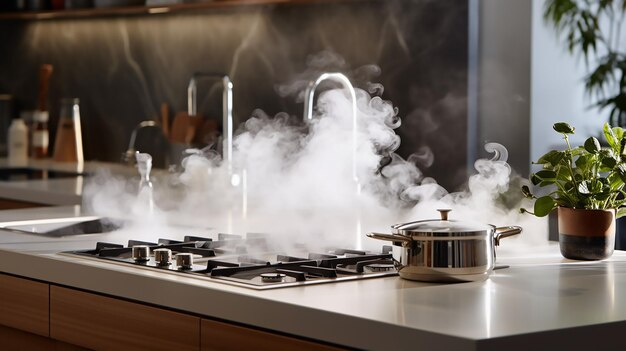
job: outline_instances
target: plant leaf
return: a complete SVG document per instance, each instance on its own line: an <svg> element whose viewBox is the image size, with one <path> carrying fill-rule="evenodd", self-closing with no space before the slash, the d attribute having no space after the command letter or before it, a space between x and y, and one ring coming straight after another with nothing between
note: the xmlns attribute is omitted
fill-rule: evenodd
<svg viewBox="0 0 626 351"><path fill-rule="evenodd" d="M610 147L618 153L622 150L619 150L620 145L618 140L615 134L611 128L608 123L604 123L603 130L605 138Z"/></svg>
<svg viewBox="0 0 626 351"><path fill-rule="evenodd" d="M626 183L626 165L623 163L622 163L617 166L616 171L619 177L622 181Z"/></svg>
<svg viewBox="0 0 626 351"><path fill-rule="evenodd" d="M559 133L566 134L574 134L575 128L569 125L568 123L564 122L558 122L553 125L553 129Z"/></svg>
<svg viewBox="0 0 626 351"><path fill-rule="evenodd" d="M590 137L584 142L584 146L585 150L592 154L596 154L600 151L601 147L599 141L594 137Z"/></svg>
<svg viewBox="0 0 626 351"><path fill-rule="evenodd" d="M557 168L557 180L563 181L566 182L570 182L571 180L571 175L568 168L562 166Z"/></svg>
<svg viewBox="0 0 626 351"><path fill-rule="evenodd" d="M578 157L578 158L575 162L576 166L583 172L586 172L593 163L593 156L588 154Z"/></svg>
<svg viewBox="0 0 626 351"><path fill-rule="evenodd" d="M612 157L606 157L602 158L602 161L601 161L603 165L610 169L613 169L617 163L617 161L614 157L610 156Z"/></svg>
<svg viewBox="0 0 626 351"><path fill-rule="evenodd" d="M623 139L624 133L624 129L620 127L613 127L612 129L615 136L618 140L619 140Z"/></svg>
<svg viewBox="0 0 626 351"><path fill-rule="evenodd" d="M539 198L535 201L534 208L534 214L539 217L543 217L547 215L554 209L556 205L554 200L552 197L548 196L544 196Z"/></svg>
<svg viewBox="0 0 626 351"><path fill-rule="evenodd" d="M557 174L555 171L549 170L542 170L534 174L542 180L555 180L557 176Z"/></svg>
<svg viewBox="0 0 626 351"><path fill-rule="evenodd" d="M565 156L565 153L561 151L552 150L540 157L538 161L535 163L542 164L549 164L553 166L554 166L558 165Z"/></svg>
<svg viewBox="0 0 626 351"><path fill-rule="evenodd" d="M590 187L587 181L583 181L578 184L578 191L580 194L589 195L591 192L589 188L591 188Z"/></svg>
<svg viewBox="0 0 626 351"><path fill-rule="evenodd" d="M530 190L528 186L525 185L521 187L521 190L524 197L531 199L534 197Z"/></svg>
<svg viewBox="0 0 626 351"><path fill-rule="evenodd" d="M611 193L609 192L601 192L599 193L595 193L593 196L593 198L599 201L604 201L608 199L611 195Z"/></svg>
<svg viewBox="0 0 626 351"><path fill-rule="evenodd" d="M621 207L617 210L616 217L617 218L619 218L626 215L626 207Z"/></svg>
<svg viewBox="0 0 626 351"><path fill-rule="evenodd" d="M540 184L542 180L533 173L532 175L531 173L530 179L533 185L535 185L535 186Z"/></svg>
<svg viewBox="0 0 626 351"><path fill-rule="evenodd" d="M617 190L624 186L624 182L619 175L615 172L609 174L607 179L612 190Z"/></svg>

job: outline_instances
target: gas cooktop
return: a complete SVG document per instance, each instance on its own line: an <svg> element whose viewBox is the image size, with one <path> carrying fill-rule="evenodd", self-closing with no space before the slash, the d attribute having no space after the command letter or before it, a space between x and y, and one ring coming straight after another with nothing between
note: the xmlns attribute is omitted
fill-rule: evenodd
<svg viewBox="0 0 626 351"><path fill-rule="evenodd" d="M302 245L295 245L291 254L279 252L272 248L270 236L266 234L248 233L245 237L231 234L218 234L217 241L207 237L185 236L183 241L160 239L156 242L129 240L126 246L112 243L98 242L95 249L64 252L66 254L118 263L127 264L168 274L178 274L260 290L296 286L397 275L397 262L393 259L390 246L383 246L380 253L359 250L332 248L325 249L320 252L307 252Z"/></svg>

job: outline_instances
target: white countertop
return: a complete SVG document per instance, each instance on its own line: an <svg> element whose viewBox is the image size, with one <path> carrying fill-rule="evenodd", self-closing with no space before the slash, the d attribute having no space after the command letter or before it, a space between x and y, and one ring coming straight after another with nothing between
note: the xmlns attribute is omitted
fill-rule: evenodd
<svg viewBox="0 0 626 351"><path fill-rule="evenodd" d="M600 349L611 349L626 341L626 252L616 251L611 259L597 262L570 261L561 257L555 243L524 250L510 246L498 251L498 264L511 267L495 271L488 281L457 284L431 284L414 282L392 277L260 291L178 275L160 274L132 266L59 255L55 251L94 248L94 241L114 239L111 234L55 239L0 231L0 271L162 306L215 318L357 348L376 350L410 350L422 344L426 350L502 350L562 348L567 346L571 350L587 348L590 332L603 343ZM0 222L19 219L77 216L80 212L78 207L0 211Z"/></svg>
<svg viewBox="0 0 626 351"><path fill-rule="evenodd" d="M79 176L77 177L71 177L51 179L33 180L20 180L0 181L0 198L30 202L48 205L80 205L82 201L83 189L86 181L86 177ZM137 170L132 167L119 164L90 161L83 164L55 162L49 159L36 160L30 159L27 164L22 167L10 166L5 158L0 158L0 168L32 168L36 169L84 173L92 174L102 168L106 169L117 174L135 175Z"/></svg>

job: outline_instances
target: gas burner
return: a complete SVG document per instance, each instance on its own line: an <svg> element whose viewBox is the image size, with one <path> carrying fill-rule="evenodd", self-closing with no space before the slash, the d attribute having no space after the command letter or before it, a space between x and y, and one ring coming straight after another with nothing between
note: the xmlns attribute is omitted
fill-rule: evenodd
<svg viewBox="0 0 626 351"><path fill-rule="evenodd" d="M281 273L262 273L260 275L263 282L280 282L284 279L286 275Z"/></svg>
<svg viewBox="0 0 626 351"><path fill-rule="evenodd" d="M380 253L358 250L330 248L321 252L306 252L304 247L295 247L293 252L273 253L269 234L251 234L244 236L219 234L216 241L206 237L185 236L183 240L160 239L156 242L129 240L127 246L102 242L97 243L94 250L72 251L65 254L111 261L116 263L131 264L144 269L225 283L256 289L265 289L342 281L398 275L390 247L384 247Z"/></svg>
<svg viewBox="0 0 626 351"><path fill-rule="evenodd" d="M365 269L370 271L373 272L383 272L395 270L395 265L392 263L374 263L369 265L365 266Z"/></svg>

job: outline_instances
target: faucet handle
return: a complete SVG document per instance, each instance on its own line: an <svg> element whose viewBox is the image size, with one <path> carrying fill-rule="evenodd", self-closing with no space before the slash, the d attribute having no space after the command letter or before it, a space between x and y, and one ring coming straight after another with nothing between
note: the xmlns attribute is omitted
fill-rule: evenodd
<svg viewBox="0 0 626 351"><path fill-rule="evenodd" d="M136 161L136 159L135 154L138 152L133 149L129 149L127 150L121 154L121 156L120 160L122 164L127 165L134 165Z"/></svg>
<svg viewBox="0 0 626 351"><path fill-rule="evenodd" d="M163 136L163 130L156 121L152 120L143 120L132 130L127 150L123 153L121 158L121 162L128 165L134 165L136 160L136 144L137 136L140 131L145 128L158 128Z"/></svg>

